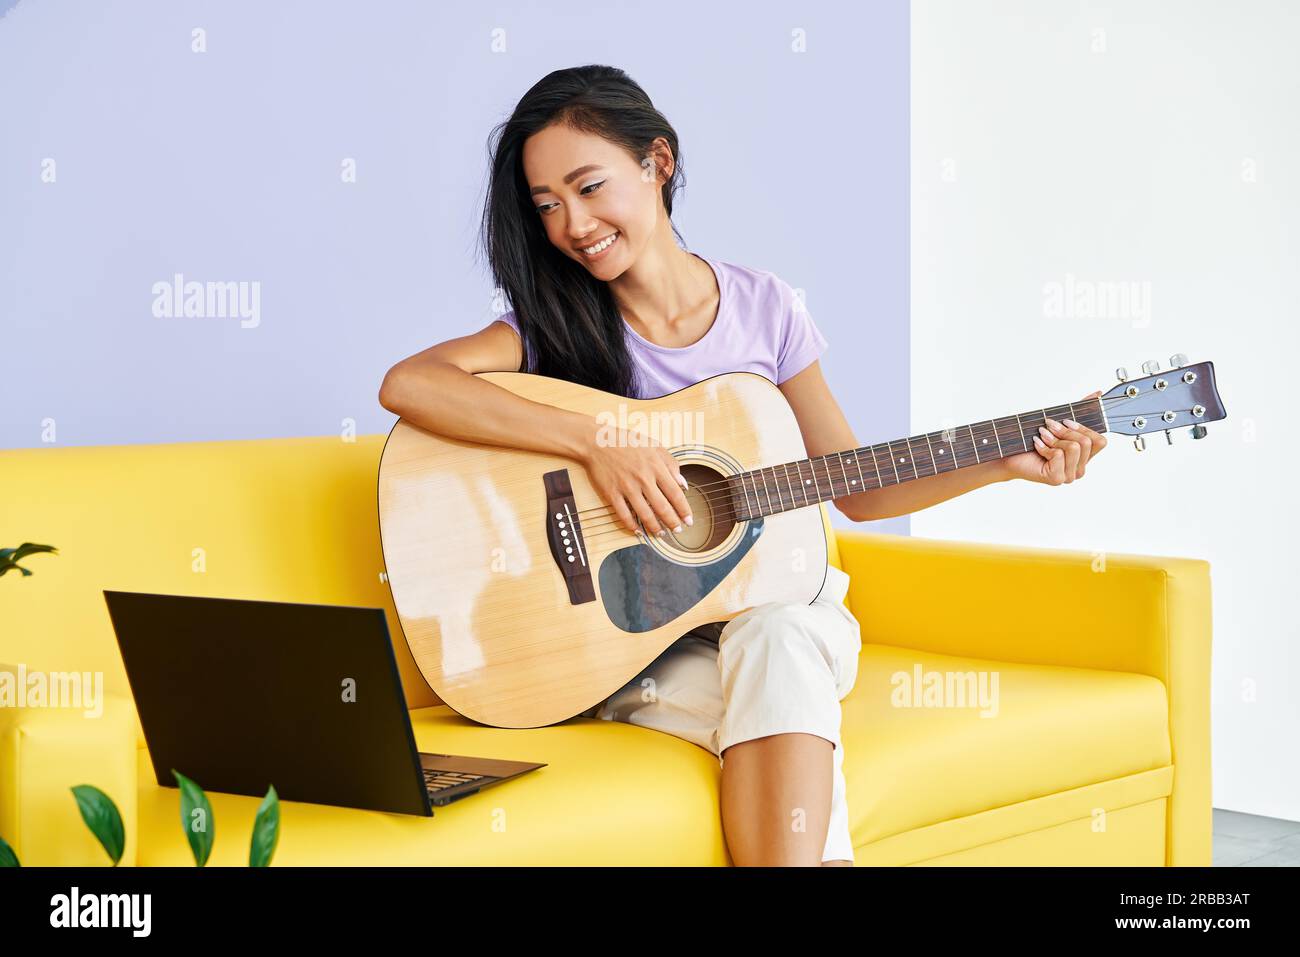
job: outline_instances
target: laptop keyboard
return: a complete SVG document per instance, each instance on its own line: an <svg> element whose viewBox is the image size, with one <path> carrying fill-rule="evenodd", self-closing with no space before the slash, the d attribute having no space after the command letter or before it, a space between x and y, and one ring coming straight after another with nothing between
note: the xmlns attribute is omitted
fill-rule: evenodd
<svg viewBox="0 0 1300 957"><path fill-rule="evenodd" d="M423 771L426 788L430 793L460 784L483 780L488 776L454 771L425 769Z"/></svg>

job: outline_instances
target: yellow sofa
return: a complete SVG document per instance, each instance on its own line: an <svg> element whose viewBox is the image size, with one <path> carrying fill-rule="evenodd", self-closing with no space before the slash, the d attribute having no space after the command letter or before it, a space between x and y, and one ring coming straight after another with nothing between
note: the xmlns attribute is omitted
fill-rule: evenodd
<svg viewBox="0 0 1300 957"><path fill-rule="evenodd" d="M541 730L480 727L439 704L409 657L384 579L376 510L376 476L384 435L333 437L0 451L0 548L31 541L54 544L60 553L24 559L34 575L0 577L0 660L32 670L102 672L107 695L101 717L65 709L0 707L0 832L27 865L108 863L80 818L68 788L86 782L108 791L122 811L128 836L123 865L192 864L180 823L178 790L156 785L102 595L110 589L381 607L387 611L418 745L423 750L541 761L548 767L441 809L432 819L284 801L276 864L479 864L728 865L718 808L719 763L706 750L654 730L580 717ZM1211 855L1209 684L1211 643L1209 566L1199 560L966 544L836 530L832 560L852 576L848 605L863 627L858 682L843 703L843 736L851 825L857 864L1210 865ZM961 707L899 707L891 698L898 675L913 676L919 673L997 675L997 714ZM244 865L258 798L212 793L215 835L211 864Z"/></svg>

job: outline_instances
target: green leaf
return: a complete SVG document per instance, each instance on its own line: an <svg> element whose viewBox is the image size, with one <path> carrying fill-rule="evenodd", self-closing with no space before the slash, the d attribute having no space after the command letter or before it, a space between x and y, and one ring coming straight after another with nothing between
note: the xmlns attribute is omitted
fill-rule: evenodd
<svg viewBox="0 0 1300 957"><path fill-rule="evenodd" d="M210 855L214 838L214 821L211 805L202 788L192 780L172 769L172 773L178 783L181 794L180 808L182 825L197 865L201 867L205 865Z"/></svg>
<svg viewBox="0 0 1300 957"><path fill-rule="evenodd" d="M115 804L109 796L101 790L91 785L81 785L70 788L76 800L83 820L102 845L115 866L117 866L123 854L125 841L124 826L119 812Z"/></svg>
<svg viewBox="0 0 1300 957"><path fill-rule="evenodd" d="M0 867L21 867L18 858L8 843L2 838L0 838Z"/></svg>
<svg viewBox="0 0 1300 957"><path fill-rule="evenodd" d="M24 543L17 548L10 548L0 549L0 576L11 570L16 569L22 573L25 578L33 575L31 571L18 565L17 561L27 555L42 552L58 553L54 546L30 543Z"/></svg>
<svg viewBox="0 0 1300 957"><path fill-rule="evenodd" d="M250 847L249 867L263 867L268 866L278 843L280 814L278 795L272 785L259 806L255 819Z"/></svg>
<svg viewBox="0 0 1300 957"><path fill-rule="evenodd" d="M57 551L55 547L48 545L28 543L23 543L14 552L11 559L16 562L28 555L41 552L54 553Z"/></svg>

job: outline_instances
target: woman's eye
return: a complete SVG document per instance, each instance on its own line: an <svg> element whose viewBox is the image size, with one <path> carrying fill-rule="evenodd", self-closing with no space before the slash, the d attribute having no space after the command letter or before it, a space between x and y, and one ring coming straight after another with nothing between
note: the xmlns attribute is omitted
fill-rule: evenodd
<svg viewBox="0 0 1300 957"><path fill-rule="evenodd" d="M589 195L600 188L607 181L599 181L585 187L580 191L582 195ZM536 207L538 212L544 214L548 213L550 209L557 205L555 202Z"/></svg>

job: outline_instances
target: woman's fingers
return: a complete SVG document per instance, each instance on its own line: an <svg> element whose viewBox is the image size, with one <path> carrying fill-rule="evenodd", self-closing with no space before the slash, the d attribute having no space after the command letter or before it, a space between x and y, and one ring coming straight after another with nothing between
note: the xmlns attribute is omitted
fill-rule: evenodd
<svg viewBox="0 0 1300 957"><path fill-rule="evenodd" d="M683 520L679 516L676 509L669 501L657 484L651 484L643 491L643 496L650 505L660 528L651 529L652 534L660 534L661 529L681 530Z"/></svg>
<svg viewBox="0 0 1300 957"><path fill-rule="evenodd" d="M1071 482L1083 476L1085 467L1091 452L1091 439L1080 432L1048 417L1046 421L1055 440L1055 444L1065 452L1066 481Z"/></svg>
<svg viewBox="0 0 1300 957"><path fill-rule="evenodd" d="M623 527L630 533L635 534L638 530L638 523L623 495L616 491L609 496L610 503Z"/></svg>
<svg viewBox="0 0 1300 957"><path fill-rule="evenodd" d="M1045 461L1041 473L1045 482L1052 485L1060 484L1060 480L1056 476L1057 472L1063 473L1060 466L1063 461L1063 454L1060 450L1049 445L1038 435L1033 435L1035 449Z"/></svg>
<svg viewBox="0 0 1300 957"><path fill-rule="evenodd" d="M1107 441L1103 435L1088 427L1069 419L1064 419L1063 424L1087 437L1090 441L1090 450L1089 459L1094 456L1106 446Z"/></svg>
<svg viewBox="0 0 1300 957"><path fill-rule="evenodd" d="M674 513L674 520L671 524L675 527L680 524L692 524L693 518L684 490L686 486L685 480L680 474L672 471L675 465L669 465L659 478L658 488L667 500Z"/></svg>
<svg viewBox="0 0 1300 957"><path fill-rule="evenodd" d="M1048 428L1040 425L1039 430L1041 437L1035 436L1036 442L1040 444L1039 450L1048 460L1048 479L1050 484L1058 485L1072 480L1073 471L1069 467L1067 446L1070 444L1054 435Z"/></svg>
<svg viewBox="0 0 1300 957"><path fill-rule="evenodd" d="M1071 481L1083 477L1085 468L1091 453L1092 440L1077 429L1064 423L1049 419L1049 423L1058 439L1064 443L1067 457L1067 465ZM1069 446L1077 446L1077 452Z"/></svg>
<svg viewBox="0 0 1300 957"><path fill-rule="evenodd" d="M656 517L654 510L647 501L643 493L639 490L633 490L624 493L630 506L640 523L641 528L651 535L657 535L662 526Z"/></svg>

